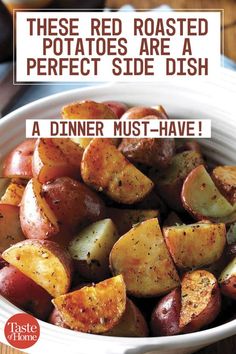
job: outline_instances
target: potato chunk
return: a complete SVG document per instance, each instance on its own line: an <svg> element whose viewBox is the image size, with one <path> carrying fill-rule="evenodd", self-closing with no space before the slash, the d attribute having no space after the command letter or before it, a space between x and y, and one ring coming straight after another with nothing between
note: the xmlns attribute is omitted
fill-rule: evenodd
<svg viewBox="0 0 236 354"><path fill-rule="evenodd" d="M104 103L100 103L89 100L73 102L63 107L61 113L63 119L117 119L117 115L114 112L108 105ZM90 138L83 138L79 137L71 139L76 143L79 144L82 148L86 148L89 144L92 139Z"/></svg>
<svg viewBox="0 0 236 354"><path fill-rule="evenodd" d="M66 176L76 178L80 178L80 165L83 153L83 149L78 145L73 142L69 139L44 139L40 138L37 142L35 146L32 163L33 169L33 173L34 177L38 179L41 183L45 183L56 178Z"/></svg>
<svg viewBox="0 0 236 354"><path fill-rule="evenodd" d="M25 239L25 238L21 229L20 221L19 216L19 207L17 206L6 204L0 204L0 253L1 253L6 249L12 245L16 243Z"/></svg>
<svg viewBox="0 0 236 354"><path fill-rule="evenodd" d="M232 260L222 272L219 278L219 282L221 290L224 295L236 300L236 258L235 256Z"/></svg>
<svg viewBox="0 0 236 354"><path fill-rule="evenodd" d="M121 319L117 325L113 327L110 331L104 333L105 335L123 337L147 337L148 335L148 327L146 322L141 312L140 311L131 300L127 298L125 311Z"/></svg>
<svg viewBox="0 0 236 354"><path fill-rule="evenodd" d="M23 185L15 183L14 184L13 182L9 184L5 191L5 192L1 198L0 203L1 204L8 204L12 205L19 206L20 203L24 192L25 187Z"/></svg>
<svg viewBox="0 0 236 354"><path fill-rule="evenodd" d="M203 165L200 165L190 172L184 182L181 195L184 207L195 219L200 220L210 220L214 222L223 223L230 223L236 221L236 205L232 206L219 191L215 185L213 181Z"/></svg>
<svg viewBox="0 0 236 354"><path fill-rule="evenodd" d="M58 297L53 300L53 304L59 312L63 322L71 329L88 333L102 333L106 332L115 326L121 319L125 311L126 305L126 297L125 284L121 275L105 280L95 285L87 287L87 286L73 292Z"/></svg>
<svg viewBox="0 0 236 354"><path fill-rule="evenodd" d="M57 220L55 215L47 203L42 193L42 186L37 180L33 178L28 183L25 189L22 200L20 208L20 218L22 230L24 234L27 238L44 239L48 239L59 233L59 228Z"/></svg>
<svg viewBox="0 0 236 354"><path fill-rule="evenodd" d="M14 245L3 252L2 257L6 261L17 268L23 273L34 281L48 292L51 296L55 297L65 293L69 290L71 282L72 264L71 259L67 253L54 242L42 240L25 240Z"/></svg>
<svg viewBox="0 0 236 354"><path fill-rule="evenodd" d="M177 154L173 157L170 165L167 169L158 171L153 169L150 174L150 178L154 181L156 190L169 207L177 211L182 211L183 207L181 199L181 191L184 180L190 172L197 166L203 163L203 159L200 153L193 151L184 151L184 152Z"/></svg>
<svg viewBox="0 0 236 354"><path fill-rule="evenodd" d="M180 327L185 333L190 332L196 331L210 323L216 318L219 313L221 305L221 301L220 294L217 282L214 275L204 270L197 270L185 274L182 281L181 294L181 307L179 323Z"/></svg>
<svg viewBox="0 0 236 354"><path fill-rule="evenodd" d="M161 216L159 215L159 210L155 210L127 209L109 208L108 207L107 212L109 216L113 221L118 229L119 235L122 235L129 231L133 226L134 225L146 220Z"/></svg>
<svg viewBox="0 0 236 354"><path fill-rule="evenodd" d="M216 185L219 189L220 191L233 206L236 202L236 166L219 166L214 169L212 173L212 177Z"/></svg>
<svg viewBox="0 0 236 354"><path fill-rule="evenodd" d="M128 293L138 297L143 297L158 296L166 293L179 285L179 278L167 248L158 223L158 219L151 219L145 221L134 227L117 241L113 247L110 256L110 262L111 268L114 274L123 274Z"/></svg>
<svg viewBox="0 0 236 354"><path fill-rule="evenodd" d="M69 252L75 263L79 274L88 279L95 281L104 279L109 276L110 272L109 267L109 255L112 248L114 244L118 239L119 237L115 226L111 219L105 219L90 225L81 231L70 243L68 247Z"/></svg>
<svg viewBox="0 0 236 354"><path fill-rule="evenodd" d="M221 256L223 252L226 241L226 230L224 224L218 224L198 223L196 224L167 227L163 229L165 240L174 262L178 268L189 268L200 267L204 265L209 265L217 261Z"/></svg>
<svg viewBox="0 0 236 354"><path fill-rule="evenodd" d="M111 142L109 139L93 139L92 141L86 149L83 156L81 170L82 177L85 183L97 190L102 191L112 199L120 203L127 204L132 204L141 200L150 192L153 186L152 181L141 172L124 157Z"/></svg>

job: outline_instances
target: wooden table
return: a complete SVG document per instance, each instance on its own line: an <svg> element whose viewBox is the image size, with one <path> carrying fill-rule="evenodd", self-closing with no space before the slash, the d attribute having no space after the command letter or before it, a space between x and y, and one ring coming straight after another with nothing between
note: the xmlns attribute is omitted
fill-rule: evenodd
<svg viewBox="0 0 236 354"><path fill-rule="evenodd" d="M118 8L123 5L129 3L138 8L151 8L155 7L164 3L169 5L174 8L183 9L187 8L191 9L210 8L220 9L224 9L224 39L224 47L225 55L236 61L236 0L132 0L128 1L122 0L107 0L107 6L114 8ZM230 338L220 342L200 351L195 354L232 354L236 353L236 336ZM19 351L1 344L0 345L0 354L20 354L23 353Z"/></svg>

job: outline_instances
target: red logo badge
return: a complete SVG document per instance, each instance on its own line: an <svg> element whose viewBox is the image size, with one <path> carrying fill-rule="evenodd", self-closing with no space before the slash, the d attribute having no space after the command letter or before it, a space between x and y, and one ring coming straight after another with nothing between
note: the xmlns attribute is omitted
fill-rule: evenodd
<svg viewBox="0 0 236 354"><path fill-rule="evenodd" d="M40 334L40 327L37 319L32 316L28 314L23 313L19 313L9 318L5 325L4 332L6 338L10 345L18 349L25 349L30 347L34 345L38 341Z"/></svg>

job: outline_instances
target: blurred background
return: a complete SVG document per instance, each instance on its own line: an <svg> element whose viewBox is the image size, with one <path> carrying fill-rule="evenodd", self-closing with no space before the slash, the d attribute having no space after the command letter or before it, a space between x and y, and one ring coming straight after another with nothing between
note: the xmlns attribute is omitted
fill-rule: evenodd
<svg viewBox="0 0 236 354"><path fill-rule="evenodd" d="M96 9L99 11L135 11L135 9L148 9L152 10L157 8L166 10L183 9L224 9L224 21L222 24L222 30L224 41L224 45L222 45L222 54L224 54L224 66L236 70L236 0L128 0L34 0L0 0L0 117L21 106L27 103L48 95L73 88L89 85L91 83L79 83L76 85L35 85L31 86L27 85L12 85L12 78L13 69L12 56L12 34L13 30L12 21L12 11L19 8L32 9L48 8L59 9L65 8L82 10L87 9Z"/></svg>

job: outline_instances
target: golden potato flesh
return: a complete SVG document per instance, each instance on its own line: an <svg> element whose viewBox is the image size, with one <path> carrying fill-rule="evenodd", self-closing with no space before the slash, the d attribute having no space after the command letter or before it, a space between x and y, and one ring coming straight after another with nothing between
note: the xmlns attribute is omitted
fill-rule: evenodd
<svg viewBox="0 0 236 354"><path fill-rule="evenodd" d="M111 219L104 219L90 225L81 231L70 243L68 247L69 252L74 261L79 274L87 279L95 281L104 279L110 275L109 264L109 255L112 248L114 244L119 237L115 226Z"/></svg>
<svg viewBox="0 0 236 354"><path fill-rule="evenodd" d="M85 101L73 102L63 107L61 113L63 119L102 119L117 119L117 117L113 110L109 108L106 104L87 100ZM80 137L76 138L71 139L83 148L87 147L92 139L90 138L83 138Z"/></svg>
<svg viewBox="0 0 236 354"><path fill-rule="evenodd" d="M198 330L203 327L212 322L217 316L220 310L221 305L221 301L219 289L216 278L210 272L203 270L197 270L185 274L182 280L181 287L181 307L179 323L181 329L185 332L192 332Z"/></svg>
<svg viewBox="0 0 236 354"><path fill-rule="evenodd" d="M217 261L221 256L223 252L226 241L226 229L224 224L219 224L197 223L199 224L186 225L167 227L163 229L165 240L174 262L178 268L189 268L200 267L204 265L209 265Z"/></svg>
<svg viewBox="0 0 236 354"><path fill-rule="evenodd" d="M191 214L198 220L202 220L205 219L221 223L228 223L232 222L236 220L236 205L232 206L219 191L208 173L203 165L200 165L190 172L184 182L181 195L182 197L183 204L186 210Z"/></svg>
<svg viewBox="0 0 236 354"><path fill-rule="evenodd" d="M134 225L146 220L151 219L157 217L157 219L160 215L159 210L155 210L135 209L124 209L112 208L108 208L107 211L108 214L115 224L118 230L120 236L124 234L130 230Z"/></svg>
<svg viewBox="0 0 236 354"><path fill-rule="evenodd" d="M24 191L25 187L23 185L15 183L11 182L13 183L10 183L5 191L4 195L1 198L0 203L8 204L17 206L20 204Z"/></svg>
<svg viewBox="0 0 236 354"><path fill-rule="evenodd" d="M92 141L86 149L83 156L81 167L81 174L84 182L99 191L102 191L115 201L125 204L132 204L141 200L150 192L153 186L153 182L127 160L117 149L111 142L109 139L93 139Z"/></svg>
<svg viewBox="0 0 236 354"><path fill-rule="evenodd" d="M121 319L125 311L126 305L126 293L125 284L121 275L105 280L95 285L87 287L87 286L73 292L58 297L53 300L53 304L59 312L64 323L71 329L88 333L102 333L106 332L115 326Z"/></svg>
<svg viewBox="0 0 236 354"><path fill-rule="evenodd" d="M113 247L110 256L110 264L113 274L122 274L125 281L128 293L138 297L148 297L161 295L170 291L179 285L179 278L176 270L167 248L157 219L151 219L143 222L134 227L117 241Z"/></svg>
<svg viewBox="0 0 236 354"><path fill-rule="evenodd" d="M55 297L67 293L70 287L72 266L71 260L66 251L61 248L57 243L45 240L25 240L14 245L3 252L2 257L6 261L17 268L23 273L34 281L48 292L51 296Z"/></svg>

